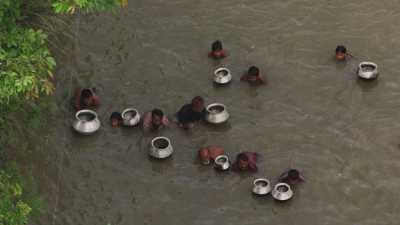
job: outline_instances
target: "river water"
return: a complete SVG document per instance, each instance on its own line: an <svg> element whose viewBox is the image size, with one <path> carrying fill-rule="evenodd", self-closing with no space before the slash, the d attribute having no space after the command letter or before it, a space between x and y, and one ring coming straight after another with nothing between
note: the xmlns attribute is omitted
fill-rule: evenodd
<svg viewBox="0 0 400 225"><path fill-rule="evenodd" d="M37 224L54 225L169 225L257 224L298 225L320 224L331 225L380 225L397 224L400 219L400 198L397 192L400 188L400 151L399 146L400 110L400 56L396 54L400 48L400 17L398 0L373 1L279 0L267 1L222 0L218 1L174 0L130 0L129 7L114 13L75 16L73 24L74 41L63 46L69 54L58 60L56 108L49 112L47 128L41 145L37 145L38 157L33 159L34 173L39 181L40 190L47 203L47 208ZM231 115L230 123L216 127L201 123L188 133L174 127L157 133L144 135L140 129L111 128L107 122L111 112L132 106L144 112L158 106L171 116L195 95L203 95L207 103L220 102L226 104ZM231 157L242 151L258 151L262 156L257 174L216 173L213 168L199 165L196 158L198 148L211 144L222 145ZM103 105L97 110L103 126L96 135L85 137L77 135L70 129L74 114L70 102L75 88L83 86L96 87ZM265 177L273 180L287 167L295 167L303 171L307 181L296 189L294 198L288 202L278 203L269 197L258 198L251 195L251 184L254 178ZM225 87L215 87L212 82L212 72L219 64L206 57L211 42L220 38L230 55L220 63L232 69L233 83ZM170 138L175 149L173 157L164 161L151 160L147 154L147 147L152 136L164 135ZM355 73L359 61L370 60L378 63L381 73L378 80L371 82L359 81ZM239 82L239 77L251 65L258 65L269 82L266 86L255 87ZM355 57L345 63L336 63L332 57L337 44L345 44Z"/></svg>

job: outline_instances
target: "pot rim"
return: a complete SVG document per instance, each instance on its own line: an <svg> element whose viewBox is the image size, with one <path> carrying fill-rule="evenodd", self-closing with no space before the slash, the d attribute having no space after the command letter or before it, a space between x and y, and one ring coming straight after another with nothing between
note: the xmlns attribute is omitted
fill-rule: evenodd
<svg viewBox="0 0 400 225"><path fill-rule="evenodd" d="M230 71L228 68L224 67L220 67L218 68L214 71L214 75L217 76L218 76L218 73L222 71L227 71L227 75L226 76L232 73Z"/></svg>
<svg viewBox="0 0 400 225"><path fill-rule="evenodd" d="M77 111L75 115L75 118L80 121L84 121L83 120L79 118L79 114L80 115L84 113L88 113L94 116L94 120L93 118L94 121L97 117L98 119L98 116L96 112L92 110L88 109L84 109Z"/></svg>
<svg viewBox="0 0 400 225"><path fill-rule="evenodd" d="M253 183L254 186L259 186L255 183L262 181L267 183L266 187L270 185L270 181L268 179L264 178L258 178L254 180Z"/></svg>
<svg viewBox="0 0 400 225"><path fill-rule="evenodd" d="M275 185L274 189L276 192L283 193L287 193L291 191L291 188L288 184L284 183L279 183ZM283 192L278 189L279 187L283 186L284 186L288 188L288 190Z"/></svg>
<svg viewBox="0 0 400 225"><path fill-rule="evenodd" d="M151 146L154 148L161 150L163 150L171 146L171 143L169 138L163 136L159 136L154 138L153 138L151 142ZM159 148L154 145L154 143L156 140L160 140L158 139L162 139L167 141L168 142L168 146L165 148Z"/></svg>
<svg viewBox="0 0 400 225"><path fill-rule="evenodd" d="M224 104L220 103L211 103L213 104L209 104L206 108L206 110L208 113L212 113L210 110L211 107L218 106L222 106L223 108L224 109L220 112L218 113L221 113L225 111L226 111L226 106Z"/></svg>
<svg viewBox="0 0 400 225"><path fill-rule="evenodd" d="M215 163L216 164L221 166L227 163L229 163L229 157L226 155L220 155L216 157L214 161ZM218 162L219 158L220 159L222 158L226 159L226 162L222 163Z"/></svg>
<svg viewBox="0 0 400 225"><path fill-rule="evenodd" d="M359 69L362 69L363 66L370 66L374 67L374 71L370 71L372 72L376 71L378 69L378 65L376 63L368 61L363 61L365 62L360 62L359 65Z"/></svg>
<svg viewBox="0 0 400 225"><path fill-rule="evenodd" d="M126 109L122 111L121 115L123 119L125 119L125 115L127 112L131 112L132 111L136 112L136 114L134 118L139 116L139 111L137 109L133 108L126 108Z"/></svg>

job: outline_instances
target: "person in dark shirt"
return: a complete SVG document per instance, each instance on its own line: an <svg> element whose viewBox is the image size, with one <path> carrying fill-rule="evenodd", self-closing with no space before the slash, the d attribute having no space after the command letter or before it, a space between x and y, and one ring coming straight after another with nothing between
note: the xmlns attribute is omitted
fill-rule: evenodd
<svg viewBox="0 0 400 225"><path fill-rule="evenodd" d="M222 43L220 40L216 40L218 41L213 42L211 48L211 52L207 55L209 55L209 57L216 59L221 59L225 57L226 57L226 52L223 50Z"/></svg>
<svg viewBox="0 0 400 225"><path fill-rule="evenodd" d="M100 101L99 102L99 98L95 93L93 89L84 89L80 90L77 90L75 94L75 99L74 106L76 111L78 111L82 109L90 108L94 108L98 106Z"/></svg>
<svg viewBox="0 0 400 225"><path fill-rule="evenodd" d="M337 61L345 61L348 55L346 47L342 45L338 45L335 50L335 57Z"/></svg>
<svg viewBox="0 0 400 225"><path fill-rule="evenodd" d="M251 66L248 70L247 74L243 75L240 79L241 81L245 81L250 83L254 83L261 84L265 83L260 73L260 72L259 68L255 66Z"/></svg>
<svg viewBox="0 0 400 225"><path fill-rule="evenodd" d="M194 122L196 122L204 119L205 115L205 105L204 100L201 96L197 96L192 99L191 104L187 104L182 107L177 113L178 125L183 128L187 129L193 127Z"/></svg>
<svg viewBox="0 0 400 225"><path fill-rule="evenodd" d="M302 174L296 169L290 169L281 174L281 175L278 180L281 182L289 184L291 186L293 186L304 181L304 178Z"/></svg>

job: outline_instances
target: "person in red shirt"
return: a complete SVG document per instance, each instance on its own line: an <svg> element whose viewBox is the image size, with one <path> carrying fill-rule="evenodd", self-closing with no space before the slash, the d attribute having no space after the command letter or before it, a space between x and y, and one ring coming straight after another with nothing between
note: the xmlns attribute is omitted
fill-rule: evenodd
<svg viewBox="0 0 400 225"><path fill-rule="evenodd" d="M245 81L251 83L256 83L261 84L265 83L260 73L260 72L259 68L255 66L251 66L248 70L247 74L243 75L240 79L241 81Z"/></svg>
<svg viewBox="0 0 400 225"><path fill-rule="evenodd" d="M256 163L257 163L258 155L257 153L253 152L243 152L237 155L235 163L233 165L233 170L237 172L245 171L256 172L257 172L258 169Z"/></svg>
<svg viewBox="0 0 400 225"><path fill-rule="evenodd" d="M121 113L117 112L113 112L110 117L110 122L112 127L117 127L121 125L123 121L123 119L121 115Z"/></svg>
<svg viewBox="0 0 400 225"><path fill-rule="evenodd" d="M74 106L75 110L77 111L88 108L94 108L98 106L100 101L99 102L99 97L95 94L94 89L84 89L76 91L75 95L75 99Z"/></svg>
<svg viewBox="0 0 400 225"><path fill-rule="evenodd" d="M223 148L216 146L208 146L210 147L206 147L199 150L199 156L200 160L203 165L207 165L213 162L214 162L215 158L219 156L224 154L224 152Z"/></svg>
<svg viewBox="0 0 400 225"><path fill-rule="evenodd" d="M346 60L348 55L346 47L342 45L338 45L335 50L335 57L337 61L344 61Z"/></svg>
<svg viewBox="0 0 400 225"><path fill-rule="evenodd" d="M216 40L218 41L213 42L211 48L211 52L207 55L209 55L209 57L216 59L221 59L225 57L226 57L226 52L223 50L222 43L220 40Z"/></svg>

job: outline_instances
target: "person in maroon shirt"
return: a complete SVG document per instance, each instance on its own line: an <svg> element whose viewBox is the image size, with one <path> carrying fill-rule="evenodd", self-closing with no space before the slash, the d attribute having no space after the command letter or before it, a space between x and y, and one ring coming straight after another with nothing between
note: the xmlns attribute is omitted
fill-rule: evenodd
<svg viewBox="0 0 400 225"><path fill-rule="evenodd" d="M246 171L253 172L257 172L258 169L256 163L258 158L258 154L254 152L243 152L237 155L235 163L233 165L233 170L237 172Z"/></svg>
<svg viewBox="0 0 400 225"><path fill-rule="evenodd" d="M123 121L123 119L121 113L117 112L113 112L110 117L110 122L112 127L117 127L121 125Z"/></svg>
<svg viewBox="0 0 400 225"><path fill-rule="evenodd" d="M199 150L199 156L200 160L203 165L207 165L213 162L214 162L215 158L219 156L224 154L224 149L220 147L216 146L208 146L210 147L206 147Z"/></svg>
<svg viewBox="0 0 400 225"><path fill-rule="evenodd" d="M222 43L220 40L216 40L218 41L213 42L211 48L211 52L207 55L209 55L209 57L216 59L221 59L227 56L225 51L223 50Z"/></svg>
<svg viewBox="0 0 400 225"><path fill-rule="evenodd" d="M75 95L75 99L74 106L76 111L78 111L82 109L90 108L94 108L98 106L99 104L99 97L95 94L94 89L84 89L76 91Z"/></svg>
<svg viewBox="0 0 400 225"><path fill-rule="evenodd" d="M260 72L259 68L255 66L251 66L248 70L247 74L243 75L240 79L241 81L245 81L251 83L256 83L261 84L265 83L260 73Z"/></svg>

